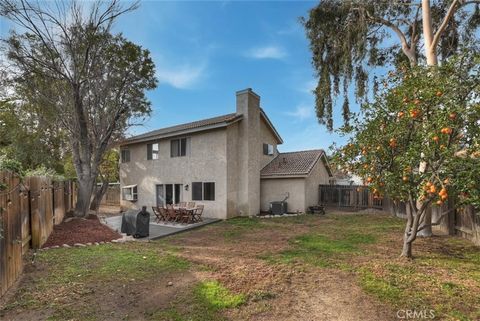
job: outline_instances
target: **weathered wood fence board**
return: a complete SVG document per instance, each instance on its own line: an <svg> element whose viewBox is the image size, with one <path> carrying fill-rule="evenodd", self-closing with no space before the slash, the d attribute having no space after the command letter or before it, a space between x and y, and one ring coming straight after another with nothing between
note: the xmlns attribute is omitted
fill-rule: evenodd
<svg viewBox="0 0 480 321"><path fill-rule="evenodd" d="M58 182L52 182L50 178L44 177L29 177L22 180L17 176L9 172L0 172L0 182L7 186L6 190L0 191L0 227L3 231L0 240L0 296L4 294L20 275L23 267L22 255L26 253L29 248L40 248L47 240L52 231L55 224L61 223L67 211L71 209L75 201L75 185L72 181Z"/></svg>
<svg viewBox="0 0 480 321"><path fill-rule="evenodd" d="M110 184L105 194L102 199L100 204L103 205L120 205L120 185L118 184ZM99 188L99 186L96 187Z"/></svg>

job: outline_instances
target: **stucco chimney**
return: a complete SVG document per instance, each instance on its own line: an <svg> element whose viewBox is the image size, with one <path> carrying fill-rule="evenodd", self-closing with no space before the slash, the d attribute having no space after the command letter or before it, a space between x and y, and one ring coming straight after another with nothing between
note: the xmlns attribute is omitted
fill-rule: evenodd
<svg viewBox="0 0 480 321"><path fill-rule="evenodd" d="M254 112L260 108L260 96L255 93L250 87L246 89L242 90L236 92L236 110L237 114L242 114L246 116L254 114Z"/></svg>
<svg viewBox="0 0 480 321"><path fill-rule="evenodd" d="M238 214L250 216L258 214L260 210L260 171L259 154L263 145L259 140L260 132L260 96L255 93L251 88L236 92L236 113L243 116L242 120L238 123L238 135L237 137L238 143L237 147L239 155L237 161L238 170L237 172L238 178L237 182L238 186Z"/></svg>

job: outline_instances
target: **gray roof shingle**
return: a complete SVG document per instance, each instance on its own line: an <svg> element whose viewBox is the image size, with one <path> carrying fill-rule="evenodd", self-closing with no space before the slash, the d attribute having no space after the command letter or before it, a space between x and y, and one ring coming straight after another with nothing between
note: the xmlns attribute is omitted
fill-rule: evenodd
<svg viewBox="0 0 480 321"><path fill-rule="evenodd" d="M294 152L280 153L269 163L261 170L261 177L270 176L293 176L300 175L298 176L308 175L322 155L324 154L324 150L311 150Z"/></svg>
<svg viewBox="0 0 480 321"><path fill-rule="evenodd" d="M192 122L159 129L142 134L131 137L123 141L121 145L143 141L150 139L154 139L166 135L173 134L177 132L199 129L206 127L215 125L219 125L223 123L228 124L242 118L243 116L236 113L232 113L228 114L215 117Z"/></svg>

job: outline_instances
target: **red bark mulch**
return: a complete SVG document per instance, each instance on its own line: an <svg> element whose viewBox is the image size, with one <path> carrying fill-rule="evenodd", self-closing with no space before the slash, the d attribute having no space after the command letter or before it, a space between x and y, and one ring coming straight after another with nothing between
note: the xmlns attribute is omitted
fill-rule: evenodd
<svg viewBox="0 0 480 321"><path fill-rule="evenodd" d="M72 246L76 243L83 243L106 242L121 238L122 236L105 225L100 222L97 216L91 215L86 219L78 219L76 218L70 221L66 222L65 221L58 225L54 226L54 229L52 233L43 247L60 246L67 244Z"/></svg>

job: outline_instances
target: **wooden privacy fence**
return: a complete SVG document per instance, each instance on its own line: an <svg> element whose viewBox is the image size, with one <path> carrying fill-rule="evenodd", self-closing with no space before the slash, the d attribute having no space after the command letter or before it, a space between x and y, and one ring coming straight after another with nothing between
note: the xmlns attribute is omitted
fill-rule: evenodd
<svg viewBox="0 0 480 321"><path fill-rule="evenodd" d="M450 199L448 203L441 206L432 206L430 209L432 218L432 222L437 222L444 212L449 212L440 220L440 224L432 227L433 231L439 231L446 234L453 235L458 235L471 241L477 245L480 245L480 213L471 206L467 206L453 210L455 203L455 199ZM406 217L406 205L402 202L396 203L388 199L385 199L384 204L384 211L388 212L400 217Z"/></svg>
<svg viewBox="0 0 480 321"><path fill-rule="evenodd" d="M120 205L120 184L118 183L110 183L108 188L100 203L102 205ZM101 187L97 185L97 189Z"/></svg>
<svg viewBox="0 0 480 321"><path fill-rule="evenodd" d="M65 215L75 204L75 186L72 181L53 182L49 177L29 177L22 180L16 175L10 172L0 171L0 183L5 185L6 189L0 192L0 228L1 232L0 243L0 295L1 297L20 275L23 267L22 257L29 248L38 249L44 244L53 230L53 226L62 222Z"/></svg>
<svg viewBox="0 0 480 321"><path fill-rule="evenodd" d="M397 203L388 198L375 198L366 186L350 185L319 185L319 199L320 203L328 207L333 207L357 210L371 208L380 209L400 217L406 217L406 211L405 204L401 202ZM444 216L438 225L433 227L434 230L451 235L457 235L470 240L477 245L480 245L480 213L471 206L467 206L461 209L452 210L455 204L455 199L450 199L448 205L438 206L431 206L432 221L436 222L444 212L451 210L448 215Z"/></svg>

